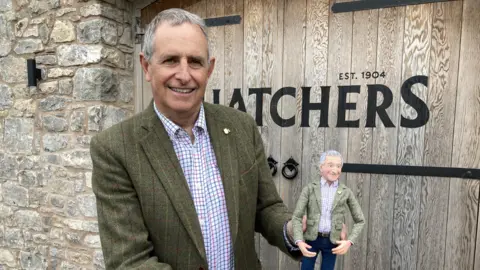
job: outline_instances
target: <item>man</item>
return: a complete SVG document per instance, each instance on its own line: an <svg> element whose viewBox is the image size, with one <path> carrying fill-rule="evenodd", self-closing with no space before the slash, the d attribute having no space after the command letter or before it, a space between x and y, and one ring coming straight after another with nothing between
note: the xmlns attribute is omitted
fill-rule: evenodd
<svg viewBox="0 0 480 270"><path fill-rule="evenodd" d="M294 238L296 243L304 256L302 260L301 270L313 270L318 253L321 252L322 256L321 270L333 270L334 268L337 254L341 255L345 254L356 239L360 233L365 223L364 216L361 208L352 191L344 185L338 183L343 163L342 157L340 153L333 150L322 153L320 160L320 165L321 179L308 184L302 191L294 212L292 221ZM344 215L349 210L353 218L354 224L353 228L348 240L344 240L346 236L340 236L344 233ZM307 226L306 231L302 229L302 218L305 212L307 215Z"/></svg>
<svg viewBox="0 0 480 270"><path fill-rule="evenodd" d="M140 55L140 61L147 81L151 83L154 100L144 112L110 128L94 137L91 142L91 153L93 164L93 190L96 196L100 234L106 269L262 269L254 247L254 233L259 232L271 243L285 253L294 255L294 249L286 234L287 223L291 215L277 193L267 165L261 138L253 118L244 113L231 108L202 102L208 78L213 71L215 59L209 55L207 36L203 20L197 16L180 9L171 9L159 13L146 29L143 51Z"/></svg>

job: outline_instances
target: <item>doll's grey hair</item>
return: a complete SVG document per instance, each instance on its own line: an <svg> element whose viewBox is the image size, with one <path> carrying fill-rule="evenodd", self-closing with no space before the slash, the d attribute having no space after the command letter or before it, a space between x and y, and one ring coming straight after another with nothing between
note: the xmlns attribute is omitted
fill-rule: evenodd
<svg viewBox="0 0 480 270"><path fill-rule="evenodd" d="M207 41L207 60L210 61L210 52L207 32L205 23L203 19L197 15L189 12L185 10L177 8L171 8L163 11L157 14L153 20L148 25L144 36L143 45L142 51L147 61L150 62L154 51L154 42L155 32L158 26L163 23L168 23L172 26L176 26L181 25L185 23L189 23L194 25L198 25L201 29Z"/></svg>
<svg viewBox="0 0 480 270"><path fill-rule="evenodd" d="M342 166L343 166L343 158L341 154L338 151L334 150L329 150L324 152L323 152L320 157L320 161L319 164L322 165L325 161L327 157L328 156L336 156L340 157Z"/></svg>

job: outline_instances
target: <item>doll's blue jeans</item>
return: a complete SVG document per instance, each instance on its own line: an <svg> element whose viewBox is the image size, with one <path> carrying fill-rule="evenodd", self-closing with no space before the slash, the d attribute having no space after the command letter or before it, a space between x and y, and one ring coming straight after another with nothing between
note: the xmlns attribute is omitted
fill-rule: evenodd
<svg viewBox="0 0 480 270"><path fill-rule="evenodd" d="M336 247L336 245L332 244L329 237L318 236L316 240L312 241L306 241L306 243L312 247L308 250L318 254L314 257L302 257L301 270L313 270L315 265L316 260L319 253L321 254L322 261L320 270L334 270L336 259L336 255L332 253L332 249Z"/></svg>

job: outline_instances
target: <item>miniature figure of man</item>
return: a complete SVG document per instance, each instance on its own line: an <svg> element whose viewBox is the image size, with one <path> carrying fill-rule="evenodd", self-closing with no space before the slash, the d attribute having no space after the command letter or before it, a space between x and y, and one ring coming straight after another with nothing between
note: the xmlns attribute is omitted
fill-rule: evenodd
<svg viewBox="0 0 480 270"><path fill-rule="evenodd" d="M321 270L333 270L336 262L336 255L342 255L346 253L356 240L362 229L365 222L362 210L351 189L338 182L342 170L343 162L341 154L333 150L323 152L320 158L320 165L321 179L313 182L304 187L298 201L292 218L294 239L303 255L301 267L302 270L313 270L319 251L322 257ZM347 240L341 240L341 234L345 221L345 214L347 210L351 213L354 223L352 231ZM302 218L306 214L307 218L307 227L305 233L302 229Z"/></svg>

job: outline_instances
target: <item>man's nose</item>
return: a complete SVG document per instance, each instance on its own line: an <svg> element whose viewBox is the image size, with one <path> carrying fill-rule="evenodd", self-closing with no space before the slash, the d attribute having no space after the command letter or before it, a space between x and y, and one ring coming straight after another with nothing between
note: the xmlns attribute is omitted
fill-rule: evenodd
<svg viewBox="0 0 480 270"><path fill-rule="evenodd" d="M179 65L178 68L178 70L175 75L176 79L177 79L183 84L184 84L188 83L191 78L189 66L187 61L186 60L182 60Z"/></svg>

